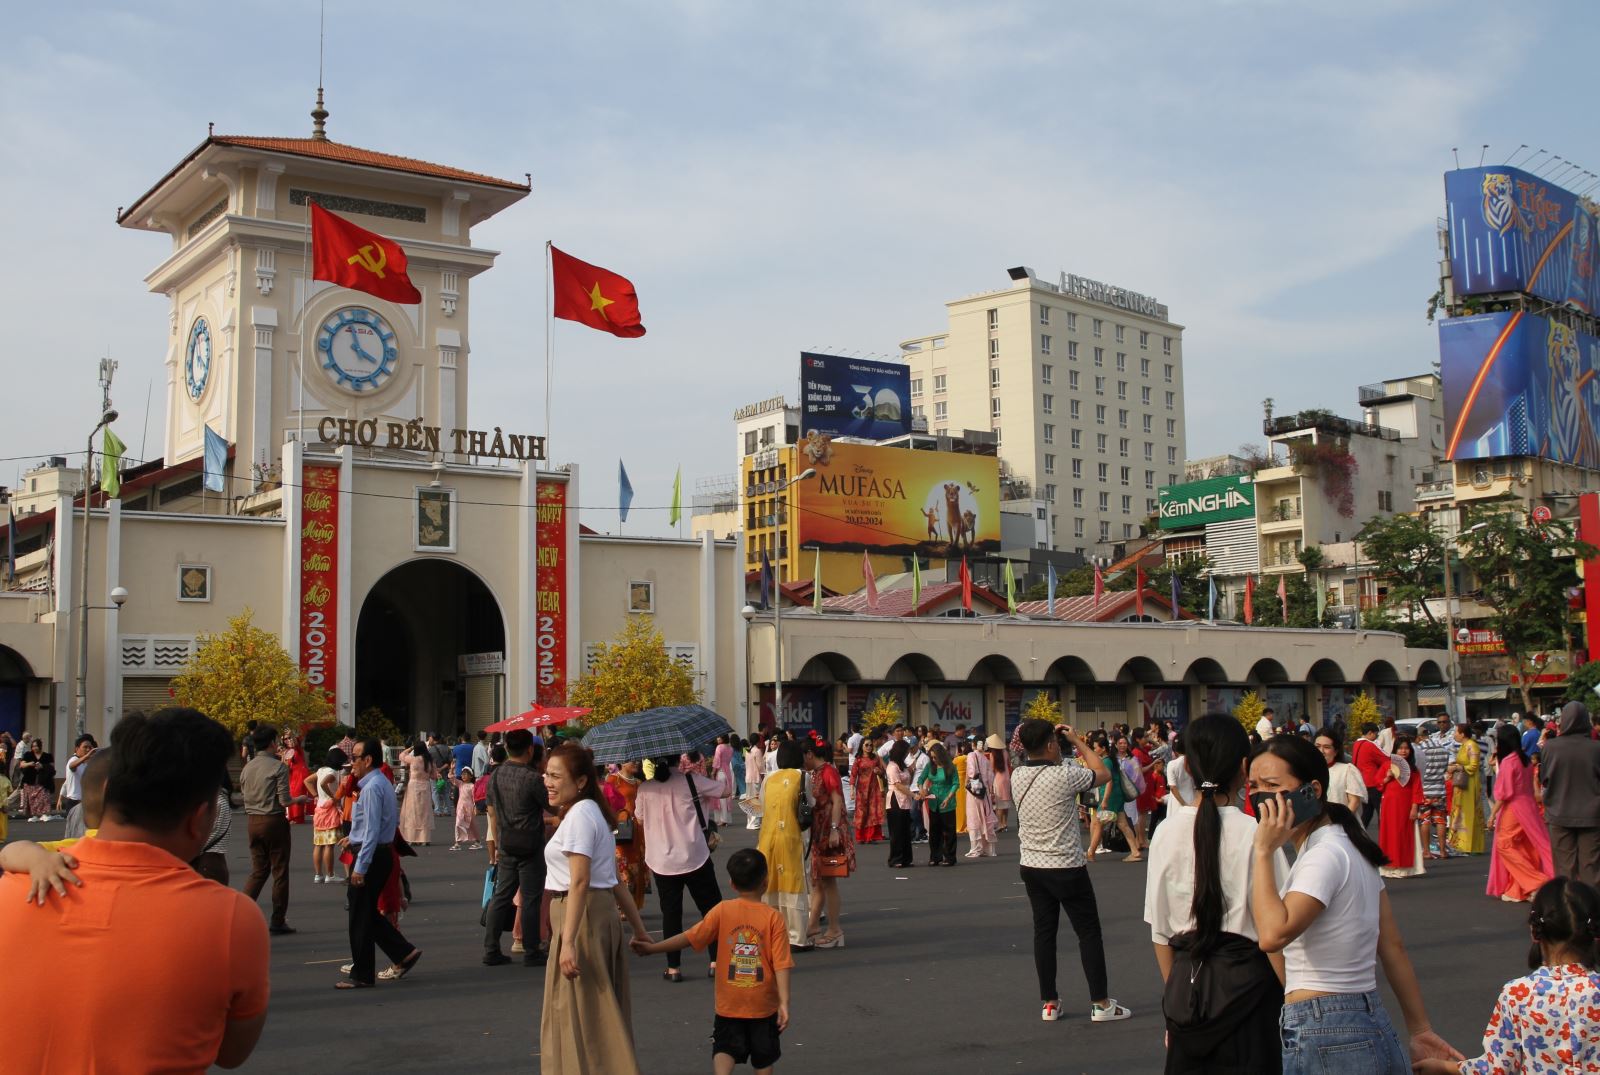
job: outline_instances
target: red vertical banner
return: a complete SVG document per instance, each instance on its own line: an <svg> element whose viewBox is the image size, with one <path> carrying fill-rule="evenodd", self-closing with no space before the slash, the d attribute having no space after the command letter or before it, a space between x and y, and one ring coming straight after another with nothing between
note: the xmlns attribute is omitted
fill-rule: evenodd
<svg viewBox="0 0 1600 1075"><path fill-rule="evenodd" d="M304 466L301 491L300 572L300 601L298 633L300 667L312 685L321 690L331 704L337 706L337 645L339 494L340 468L336 466Z"/></svg>
<svg viewBox="0 0 1600 1075"><path fill-rule="evenodd" d="M1589 660L1600 660L1600 557L1582 561L1582 577L1584 589L1585 633ZM1577 536L1582 541L1600 547L1600 494L1588 493L1579 497L1579 523Z"/></svg>
<svg viewBox="0 0 1600 1075"><path fill-rule="evenodd" d="M536 702L551 705L564 704L566 700L567 624L566 609L568 556L567 483L539 481L537 485L536 525L536 579L535 614Z"/></svg>

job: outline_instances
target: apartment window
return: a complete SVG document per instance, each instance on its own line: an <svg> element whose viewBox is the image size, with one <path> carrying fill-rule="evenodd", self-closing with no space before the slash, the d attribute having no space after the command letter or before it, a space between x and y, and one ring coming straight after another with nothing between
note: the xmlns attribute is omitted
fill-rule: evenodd
<svg viewBox="0 0 1600 1075"><path fill-rule="evenodd" d="M1069 331L1077 331L1077 313L1068 311L1066 315L1067 323L1067 327Z"/></svg>
<svg viewBox="0 0 1600 1075"><path fill-rule="evenodd" d="M996 418L1001 417L1001 400L998 398L991 398L991 417Z"/></svg>
<svg viewBox="0 0 1600 1075"><path fill-rule="evenodd" d="M1054 425L1049 423L1045 423L1042 428L1042 439L1044 444L1054 444Z"/></svg>
<svg viewBox="0 0 1600 1075"><path fill-rule="evenodd" d="M1000 342L997 338L989 340L989 354L991 359L997 359L1000 355Z"/></svg>
<svg viewBox="0 0 1600 1075"><path fill-rule="evenodd" d="M1068 347L1068 357L1070 361L1077 361L1078 357L1078 345L1076 341L1069 340L1067 345Z"/></svg>
<svg viewBox="0 0 1600 1075"><path fill-rule="evenodd" d="M1068 370L1069 378L1068 383L1069 391L1077 391L1079 388L1079 375L1077 370Z"/></svg>
<svg viewBox="0 0 1600 1075"><path fill-rule="evenodd" d="M1099 463L1097 466L1097 478L1099 482L1104 483L1108 481L1108 463Z"/></svg>
<svg viewBox="0 0 1600 1075"><path fill-rule="evenodd" d="M1171 391L1167 391L1165 394L1165 407L1170 410L1174 409L1175 393Z"/></svg>
<svg viewBox="0 0 1600 1075"><path fill-rule="evenodd" d="M1084 490L1081 488L1074 488L1072 491L1072 500L1074 508L1081 509L1083 505L1083 496Z"/></svg>
<svg viewBox="0 0 1600 1075"><path fill-rule="evenodd" d="M1085 524L1086 521L1082 518L1074 518L1074 530L1073 534L1074 538L1080 539L1084 538Z"/></svg>
<svg viewBox="0 0 1600 1075"><path fill-rule="evenodd" d="M933 377L933 391L937 394L946 392L946 374L935 374Z"/></svg>
<svg viewBox="0 0 1600 1075"><path fill-rule="evenodd" d="M1145 511L1150 514L1153 514L1157 512L1157 500L1154 498L1146 498L1145 503Z"/></svg>
<svg viewBox="0 0 1600 1075"><path fill-rule="evenodd" d="M1050 308L1045 304L1041 303L1039 306L1039 325L1050 325Z"/></svg>
<svg viewBox="0 0 1600 1075"><path fill-rule="evenodd" d="M1096 405L1095 410L1095 419L1097 424L1104 425L1106 416L1106 409L1105 405Z"/></svg>
<svg viewBox="0 0 1600 1075"><path fill-rule="evenodd" d="M1177 450L1175 446L1169 446L1167 449L1167 461L1169 466L1177 464Z"/></svg>
<svg viewBox="0 0 1600 1075"><path fill-rule="evenodd" d="M1041 383L1048 385L1052 383L1053 366L1049 364L1043 364L1041 367Z"/></svg>
<svg viewBox="0 0 1600 1075"><path fill-rule="evenodd" d="M1080 401L1072 398L1069 402L1069 413L1071 418L1075 420L1079 419L1080 415Z"/></svg>
<svg viewBox="0 0 1600 1075"><path fill-rule="evenodd" d="M1110 525L1108 521L1100 521L1098 525L1098 540L1102 542L1108 541L1110 537Z"/></svg>
<svg viewBox="0 0 1600 1075"><path fill-rule="evenodd" d="M1109 510L1109 493L1103 491L1098 493L1097 502L1099 512L1105 512Z"/></svg>
<svg viewBox="0 0 1600 1075"><path fill-rule="evenodd" d="M1048 509L1042 507L1036 509L1036 517L1037 521L1047 521L1049 513L1048 514ZM1040 547L1043 548L1047 547L1041 542Z"/></svg>
<svg viewBox="0 0 1600 1075"><path fill-rule="evenodd" d="M1040 346L1041 354L1046 355L1051 355L1051 337L1047 334L1041 334L1040 339Z"/></svg>
<svg viewBox="0 0 1600 1075"><path fill-rule="evenodd" d="M997 367L990 369L990 384L992 389L1000 387L1000 371Z"/></svg>
<svg viewBox="0 0 1600 1075"><path fill-rule="evenodd" d="M1128 411L1125 409L1118 409L1118 427L1124 429L1128 428Z"/></svg>
<svg viewBox="0 0 1600 1075"><path fill-rule="evenodd" d="M1164 381L1167 383L1172 383L1174 370L1173 365L1169 363L1164 364Z"/></svg>
<svg viewBox="0 0 1600 1075"><path fill-rule="evenodd" d="M1172 341L1170 337L1163 336L1163 354L1170 355L1172 351Z"/></svg>
<svg viewBox="0 0 1600 1075"><path fill-rule="evenodd" d="M942 421L946 420L948 416L947 411L948 404L944 401L936 401L934 405L934 416L936 421Z"/></svg>
<svg viewBox="0 0 1600 1075"><path fill-rule="evenodd" d="M1140 362L1140 371L1142 376L1148 376L1150 372L1150 360L1146 357L1141 357Z"/></svg>
<svg viewBox="0 0 1600 1075"><path fill-rule="evenodd" d="M1100 395L1104 395L1106 379L1104 376L1097 375L1094 379L1095 394Z"/></svg>
<svg viewBox="0 0 1600 1075"><path fill-rule="evenodd" d="M1081 479L1082 475L1082 460L1075 458L1072 461L1071 472L1073 479Z"/></svg>
<svg viewBox="0 0 1600 1075"><path fill-rule="evenodd" d="M1081 431L1075 428L1070 431L1070 444L1073 449L1077 449L1081 448Z"/></svg>
<svg viewBox="0 0 1600 1075"><path fill-rule="evenodd" d="M1044 499L1053 503L1056 499L1057 495L1057 486L1051 482L1044 485Z"/></svg>
<svg viewBox="0 0 1600 1075"><path fill-rule="evenodd" d="M1126 400L1127 396L1127 382L1119 380L1117 383L1117 398L1121 400Z"/></svg>
<svg viewBox="0 0 1600 1075"><path fill-rule="evenodd" d="M1129 495L1123 495L1120 500L1121 510L1124 514L1129 514L1132 510L1132 497Z"/></svg>
<svg viewBox="0 0 1600 1075"><path fill-rule="evenodd" d="M1176 436L1175 427L1176 424L1175 419L1166 419L1166 432L1167 436L1172 437Z"/></svg>
<svg viewBox="0 0 1600 1075"><path fill-rule="evenodd" d="M1155 472L1147 469L1144 473L1145 486L1146 490L1154 488Z"/></svg>
<svg viewBox="0 0 1600 1075"><path fill-rule="evenodd" d="M998 308L991 308L987 310L987 323L989 329L997 329L999 326Z"/></svg>
<svg viewBox="0 0 1600 1075"><path fill-rule="evenodd" d="M1153 417L1149 414L1142 415L1142 432L1148 435L1153 433Z"/></svg>
<svg viewBox="0 0 1600 1075"><path fill-rule="evenodd" d="M1125 327L1121 325L1114 326L1115 342L1120 344L1125 342Z"/></svg>
<svg viewBox="0 0 1600 1075"><path fill-rule="evenodd" d="M1105 454L1107 449L1107 434L1096 434L1097 453Z"/></svg>
<svg viewBox="0 0 1600 1075"><path fill-rule="evenodd" d="M1119 456L1127 459L1129 450L1129 439L1125 437L1119 439Z"/></svg>
<svg viewBox="0 0 1600 1075"><path fill-rule="evenodd" d="M1046 474L1053 475L1055 471L1055 455L1050 453L1045 453L1043 457L1043 469Z"/></svg>
<svg viewBox="0 0 1600 1075"><path fill-rule="evenodd" d="M1093 350L1093 364L1097 367L1103 367L1103 357L1104 349L1101 347L1095 347Z"/></svg>
<svg viewBox="0 0 1600 1075"><path fill-rule="evenodd" d="M1141 403L1147 406L1151 404L1152 400L1152 389L1148 386L1141 386Z"/></svg>
<svg viewBox="0 0 1600 1075"><path fill-rule="evenodd" d="M913 405L911 409L914 417L924 417L924 406L920 405Z"/></svg>
<svg viewBox="0 0 1600 1075"><path fill-rule="evenodd" d="M1101 319L1093 319L1092 326L1092 335L1096 338L1102 337L1103 331L1103 323Z"/></svg>
<svg viewBox="0 0 1600 1075"><path fill-rule="evenodd" d="M1393 495L1392 491L1382 490L1378 490L1378 504L1379 510L1393 512Z"/></svg>
<svg viewBox="0 0 1600 1075"><path fill-rule="evenodd" d="M919 397L923 394L922 389L923 382L921 378L913 378L910 382L910 393L913 398Z"/></svg>
<svg viewBox="0 0 1600 1075"><path fill-rule="evenodd" d="M1146 441L1143 445L1143 458L1147 461L1153 461L1153 443Z"/></svg>
<svg viewBox="0 0 1600 1075"><path fill-rule="evenodd" d="M1048 414L1053 414L1053 395L1049 394L1041 394L1041 408L1043 413Z"/></svg>
<svg viewBox="0 0 1600 1075"><path fill-rule="evenodd" d="M1118 372L1125 372L1126 368L1126 354L1123 352L1116 352L1116 368Z"/></svg>
<svg viewBox="0 0 1600 1075"><path fill-rule="evenodd" d="M1125 539L1133 537L1133 528L1132 524L1124 523L1122 526L1122 535Z"/></svg>
<svg viewBox="0 0 1600 1075"><path fill-rule="evenodd" d="M1119 479L1122 486L1126 487L1130 484L1131 471L1128 466L1123 466L1119 468Z"/></svg>
<svg viewBox="0 0 1600 1075"><path fill-rule="evenodd" d="M1142 351L1148 349L1149 335L1148 331L1142 330L1139 333L1139 345Z"/></svg>

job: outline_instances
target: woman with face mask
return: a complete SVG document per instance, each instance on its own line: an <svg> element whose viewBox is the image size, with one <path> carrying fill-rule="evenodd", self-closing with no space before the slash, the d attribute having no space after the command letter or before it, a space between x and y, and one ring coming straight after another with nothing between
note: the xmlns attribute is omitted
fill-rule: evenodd
<svg viewBox="0 0 1600 1075"><path fill-rule="evenodd" d="M1310 743L1293 736L1275 736L1253 758L1249 773L1250 799L1258 821L1253 847L1251 910L1262 951L1285 955L1285 999L1280 1021L1283 1072L1287 1075L1315 1072L1405 1075L1414 1060L1463 1058L1433 1031L1378 869L1388 861L1345 805L1327 801L1328 767L1321 753ZM1409 1036L1409 1059L1383 1006L1376 979L1378 961L1400 1003ZM1293 840L1297 858L1281 888L1271 868L1276 852Z"/></svg>

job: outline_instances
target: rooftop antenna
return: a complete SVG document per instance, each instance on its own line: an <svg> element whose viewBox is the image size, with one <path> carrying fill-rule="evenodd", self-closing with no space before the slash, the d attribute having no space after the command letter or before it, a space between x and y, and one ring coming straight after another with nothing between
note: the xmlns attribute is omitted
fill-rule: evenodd
<svg viewBox="0 0 1600 1075"><path fill-rule="evenodd" d="M329 113L325 107L323 83L325 36L325 0L319 6L319 63L316 105L310 114L313 119L312 140L327 141L325 126Z"/></svg>
<svg viewBox="0 0 1600 1075"><path fill-rule="evenodd" d="M1488 148L1489 148L1488 144L1482 144L1480 154L1480 158L1478 166L1481 167Z"/></svg>
<svg viewBox="0 0 1600 1075"><path fill-rule="evenodd" d="M1520 145L1509 155L1504 163L1508 166L1514 157L1523 150L1528 148L1527 144L1525 143Z"/></svg>
<svg viewBox="0 0 1600 1075"><path fill-rule="evenodd" d="M1456 168L1459 169L1460 167L1458 151L1458 147L1452 147L1452 152Z"/></svg>

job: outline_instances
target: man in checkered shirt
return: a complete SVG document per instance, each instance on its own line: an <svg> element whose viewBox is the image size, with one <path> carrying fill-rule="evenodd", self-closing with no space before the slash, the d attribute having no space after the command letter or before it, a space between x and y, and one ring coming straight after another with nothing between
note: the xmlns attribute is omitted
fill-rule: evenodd
<svg viewBox="0 0 1600 1075"><path fill-rule="evenodd" d="M1424 857L1444 859L1448 854L1447 835L1448 822L1447 797L1447 769L1457 750L1448 714L1441 713L1436 726L1426 735L1419 735L1415 745L1421 759L1423 803L1419 811ZM1434 845L1430 832L1437 830L1437 853L1433 851Z"/></svg>
<svg viewBox="0 0 1600 1075"><path fill-rule="evenodd" d="M1108 996L1106 963L1096 900L1081 844L1076 797L1082 791L1108 783L1113 776L1104 762L1068 727L1030 718L1021 722L1016 735L1028 758L1012 773L1012 788L1021 846L1021 875L1033 913L1034 955L1042 1002L1042 1020L1059 1020L1062 1006L1056 987L1056 941L1061 910L1065 910L1079 941L1080 954L1092 1001L1091 1018L1094 1022L1127 1019L1132 1013ZM1084 760L1083 767L1063 765L1063 742Z"/></svg>

